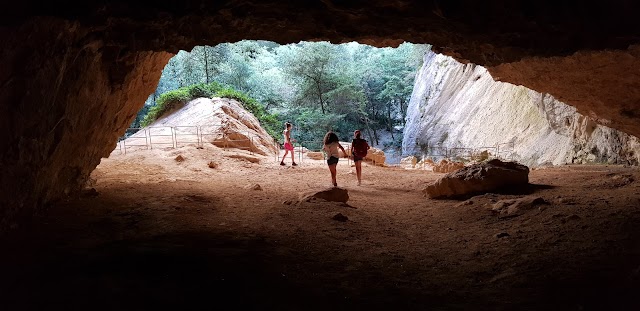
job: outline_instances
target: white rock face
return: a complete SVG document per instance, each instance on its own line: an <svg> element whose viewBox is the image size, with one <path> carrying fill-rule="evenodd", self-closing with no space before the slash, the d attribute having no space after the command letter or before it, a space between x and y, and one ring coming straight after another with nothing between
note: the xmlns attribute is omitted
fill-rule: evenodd
<svg viewBox="0 0 640 311"><path fill-rule="evenodd" d="M447 56L430 52L425 55L423 66L417 75L413 93L408 108L403 144L403 155L421 155L426 146L469 148L489 147L500 145L501 150L508 150L508 158L530 166L537 166L545 164L588 163L594 162L603 163L638 164L640 160L640 142L638 138L598 124L588 117L577 113L575 108L558 101L548 94L541 94L524 87L495 81L484 67L471 64L464 65Z"/></svg>

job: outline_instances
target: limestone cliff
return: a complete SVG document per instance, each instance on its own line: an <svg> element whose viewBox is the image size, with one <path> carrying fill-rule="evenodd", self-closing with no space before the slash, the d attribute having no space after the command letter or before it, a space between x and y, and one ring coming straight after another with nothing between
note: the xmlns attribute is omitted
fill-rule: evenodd
<svg viewBox="0 0 640 311"><path fill-rule="evenodd" d="M509 150L508 156L530 166L545 164L586 163L592 162L638 164L640 157L640 142L638 138L599 124L591 118L578 113L574 107L564 104L548 94L542 94L521 86L495 81L484 67L472 64L462 64L447 56L430 52L425 55L424 63L417 76L408 111L404 133L403 154L419 154L427 146L474 148L502 145L503 150Z"/></svg>

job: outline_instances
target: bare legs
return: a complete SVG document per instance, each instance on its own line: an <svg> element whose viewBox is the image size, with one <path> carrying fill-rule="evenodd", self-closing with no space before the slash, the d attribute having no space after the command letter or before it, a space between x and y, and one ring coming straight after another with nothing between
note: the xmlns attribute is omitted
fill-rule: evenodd
<svg viewBox="0 0 640 311"><path fill-rule="evenodd" d="M358 185L361 185L361 180L362 166L362 161L355 161L356 173L357 173Z"/></svg>
<svg viewBox="0 0 640 311"><path fill-rule="evenodd" d="M285 165L284 162L284 160L289 152L289 150L287 149L285 149L285 153L281 161L280 165ZM292 153L292 159L293 157L293 151Z"/></svg>
<svg viewBox="0 0 640 311"><path fill-rule="evenodd" d="M287 149L285 149L285 153L282 158L281 161L280 165L285 165L284 161L286 157L289 152L291 153L292 165L292 166L296 166L295 159L294 151L291 151Z"/></svg>
<svg viewBox="0 0 640 311"><path fill-rule="evenodd" d="M328 165L329 167L330 173L331 171L332 182L335 187L337 187L336 174L336 170L337 164L332 164L334 165Z"/></svg>

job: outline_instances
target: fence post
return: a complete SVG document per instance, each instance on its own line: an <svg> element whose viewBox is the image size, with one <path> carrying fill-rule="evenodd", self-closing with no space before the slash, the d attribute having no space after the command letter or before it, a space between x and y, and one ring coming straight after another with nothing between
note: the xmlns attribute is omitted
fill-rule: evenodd
<svg viewBox="0 0 640 311"><path fill-rule="evenodd" d="M153 149L152 144L152 131L150 127L149 130L149 146L151 150Z"/></svg>
<svg viewBox="0 0 640 311"><path fill-rule="evenodd" d="M177 132L175 128L174 127L170 127L171 134L172 140L172 146L175 148L177 148L177 143L178 145L177 138Z"/></svg>

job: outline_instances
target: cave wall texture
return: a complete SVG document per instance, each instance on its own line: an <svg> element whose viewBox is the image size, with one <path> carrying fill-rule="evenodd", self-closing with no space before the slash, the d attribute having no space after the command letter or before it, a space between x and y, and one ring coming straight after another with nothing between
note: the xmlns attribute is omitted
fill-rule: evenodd
<svg viewBox="0 0 640 311"><path fill-rule="evenodd" d="M162 69L173 52L199 45L255 39L287 43L303 40L326 40L336 43L354 41L379 46L395 46L403 41L432 44L436 52L452 56L464 63L470 62L485 66L496 80L524 85L536 91L550 94L600 123L640 137L640 57L637 46L640 42L639 3L629 0L615 0L590 4L576 1L508 1L504 0L394 1L379 0L237 1L108 1L85 1L77 4L67 0L43 3L27 0L7 3L0 14L0 36L3 46L0 57L0 158L0 228L11 226L20 215L31 215L40 206L73 193L82 187L89 174L114 145L156 84Z"/></svg>

